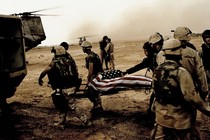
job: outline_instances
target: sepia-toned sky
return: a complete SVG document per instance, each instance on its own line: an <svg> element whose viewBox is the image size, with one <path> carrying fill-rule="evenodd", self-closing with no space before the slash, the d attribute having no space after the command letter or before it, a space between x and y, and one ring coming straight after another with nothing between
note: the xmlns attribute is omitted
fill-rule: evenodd
<svg viewBox="0 0 210 140"><path fill-rule="evenodd" d="M155 32L159 32L164 36L172 35L171 30L179 26L187 26L194 32L198 33L203 32L206 28L210 29L210 0L6 0L2 0L0 6L0 14L10 14L40 10L44 9L48 9L50 10L38 12L42 14L60 15L58 16L43 16L42 18L43 24L47 38L41 45L56 45L63 41L66 41L70 43L77 43L78 41L77 37L84 36L95 35L86 39L92 41L98 41L105 35L109 36L113 40L135 40L148 39L150 35Z"/></svg>

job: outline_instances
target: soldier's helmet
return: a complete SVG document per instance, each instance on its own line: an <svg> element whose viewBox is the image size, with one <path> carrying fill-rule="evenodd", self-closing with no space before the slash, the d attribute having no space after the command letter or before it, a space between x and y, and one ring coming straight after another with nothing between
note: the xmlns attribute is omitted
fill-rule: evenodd
<svg viewBox="0 0 210 140"><path fill-rule="evenodd" d="M205 42L205 38L210 38L210 30L206 30L202 33L202 37Z"/></svg>
<svg viewBox="0 0 210 140"><path fill-rule="evenodd" d="M155 44L161 41L163 42L164 39L163 38L161 34L159 33L155 33L151 35L149 39L149 43L151 44Z"/></svg>
<svg viewBox="0 0 210 140"><path fill-rule="evenodd" d="M186 41L190 41L191 39L191 35L192 33L190 29L186 27L177 27L175 31L174 32L174 38L179 39L177 40L184 41L185 40Z"/></svg>
<svg viewBox="0 0 210 140"><path fill-rule="evenodd" d="M167 54L172 55L181 55L181 50L178 48L181 48L181 42L177 39L171 38L167 40L166 40L163 45L162 49L165 53L167 56Z"/></svg>
<svg viewBox="0 0 210 140"><path fill-rule="evenodd" d="M59 45L62 46L66 49L64 50L68 50L69 46L70 45L66 42L63 42Z"/></svg>
<svg viewBox="0 0 210 140"><path fill-rule="evenodd" d="M81 45L82 48L87 49L91 49L92 48L92 44L88 41L83 41Z"/></svg>
<svg viewBox="0 0 210 140"><path fill-rule="evenodd" d="M107 38L109 37L105 35L104 37L103 35L103 40L109 39Z"/></svg>
<svg viewBox="0 0 210 140"><path fill-rule="evenodd" d="M66 51L64 47L60 46L56 46L52 49L54 49L53 52L56 56L65 55L66 53Z"/></svg>

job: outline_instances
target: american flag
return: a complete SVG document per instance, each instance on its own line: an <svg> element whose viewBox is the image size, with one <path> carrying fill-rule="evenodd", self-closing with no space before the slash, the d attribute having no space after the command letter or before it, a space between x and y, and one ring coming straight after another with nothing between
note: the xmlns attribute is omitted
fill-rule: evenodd
<svg viewBox="0 0 210 140"><path fill-rule="evenodd" d="M151 87L152 83L152 78L147 77L138 75L138 76L131 75L121 76L122 75L122 71L118 70L110 70L112 71L107 71L100 74L90 82L88 86L90 86L94 88L95 90L99 91L104 92L108 91L112 89L125 89L136 88Z"/></svg>

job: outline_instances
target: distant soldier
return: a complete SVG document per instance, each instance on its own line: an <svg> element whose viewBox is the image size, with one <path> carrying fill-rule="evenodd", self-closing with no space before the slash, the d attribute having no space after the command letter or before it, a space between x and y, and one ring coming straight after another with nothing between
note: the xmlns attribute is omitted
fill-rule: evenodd
<svg viewBox="0 0 210 140"><path fill-rule="evenodd" d="M192 49L192 43L191 46L189 42L191 38L191 32L189 28L185 27L177 27L174 33L174 37L181 41L181 46L175 49L180 50L182 59L180 59L180 64L189 71L191 75L196 86L197 91L199 91L200 95L204 101L208 93L208 85L206 75L202 61L195 49ZM157 56L157 63L160 64L164 62L165 61L164 52L165 51L160 51L158 55Z"/></svg>
<svg viewBox="0 0 210 140"><path fill-rule="evenodd" d="M103 68L103 62L106 61L105 58L107 54L105 50L106 45L107 47L107 42L105 41L109 38L106 36L104 36L102 40L99 42L100 52L100 57L102 65ZM106 70L108 70L108 66L106 62L105 63Z"/></svg>
<svg viewBox="0 0 210 140"><path fill-rule="evenodd" d="M107 45L105 49L107 53L107 54L105 58L106 62L105 60L105 63L110 63L109 64L109 66L110 70L114 70L115 69L114 56L114 44L112 43L110 38L109 38L105 41L107 41ZM108 65L108 64L105 64L107 65Z"/></svg>
<svg viewBox="0 0 210 140"><path fill-rule="evenodd" d="M205 102L201 99L199 95L196 91L192 77L188 70L181 66L179 62L182 57L181 51L178 49L181 45L180 41L175 39L170 39L165 41L163 46L163 50L166 58L165 62L159 65L154 71L154 78L153 82L155 94L155 98L152 109L153 109L156 115L156 124L154 125L154 129L152 135L152 139L155 140L198 140L202 139L200 137L199 131L196 126L196 121L194 118L194 113L197 109L206 115L210 117L210 109Z"/></svg>
<svg viewBox="0 0 210 140"><path fill-rule="evenodd" d="M202 33L202 37L204 42L201 47L202 48L200 52L200 56L201 56L203 62L204 68L206 72L208 84L209 90L210 88L210 61L209 63L210 59L210 30L206 30Z"/></svg>
<svg viewBox="0 0 210 140"><path fill-rule="evenodd" d="M79 38L79 44L81 47L82 41L83 43L83 38L81 38L83 37Z"/></svg>
<svg viewBox="0 0 210 140"><path fill-rule="evenodd" d="M65 48L60 46L57 46L53 48L52 52L54 53L54 57L51 62L40 75L38 83L41 87L43 85L43 81L42 79L47 75L48 75L49 83L52 88L55 91L52 95L53 102L55 106L55 108L59 110L60 112L60 118L57 124L59 125L63 125L65 124L67 112L70 110L74 110L74 105L75 99L71 97L73 93L74 95L77 90L78 90L81 83L81 78L79 78L77 67L75 64L75 62L71 56L70 58L68 53L67 55Z"/></svg>
<svg viewBox="0 0 210 140"><path fill-rule="evenodd" d="M99 73L103 72L102 64L101 63L100 59L98 55L92 51L91 52L92 44L88 41L84 41L81 45L83 52L87 54L87 57L85 58L86 62L86 68L88 69L87 82L87 91L86 93L89 99L93 104L93 107L91 111L92 115L92 117L96 117L101 114L103 110L101 100L100 94L94 89L88 86L88 85L94 77L95 78Z"/></svg>

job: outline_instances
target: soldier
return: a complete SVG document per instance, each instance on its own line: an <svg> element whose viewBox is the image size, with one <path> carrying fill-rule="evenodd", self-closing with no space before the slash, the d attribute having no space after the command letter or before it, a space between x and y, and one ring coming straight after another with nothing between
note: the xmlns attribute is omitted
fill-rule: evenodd
<svg viewBox="0 0 210 140"><path fill-rule="evenodd" d="M174 38L178 39L178 40L182 42L180 43L184 46L190 47L191 48L195 50L196 50L196 47L188 41L192 40L191 39L191 35L192 33L190 29L186 27L177 27L175 31L174 32Z"/></svg>
<svg viewBox="0 0 210 140"><path fill-rule="evenodd" d="M92 51L91 52L92 44L88 41L84 41L81 45L83 52L87 54L87 57L85 58L86 62L86 68L88 69L87 82L87 91L86 93L89 99L93 104L93 107L91 111L92 115L92 117L96 117L101 114L103 110L102 106L101 99L100 95L96 90L89 86L88 85L94 77L95 78L99 73L103 72L102 64L98 55Z"/></svg>
<svg viewBox="0 0 210 140"><path fill-rule="evenodd" d="M75 72L78 77L79 77L78 69L78 68L75 61L71 55L71 54L67 52L69 48L69 44L67 42L63 42L59 45L65 48L67 56L68 56L71 61L72 64ZM81 85L82 80L83 79L79 78L80 82L79 86L80 85ZM77 87L77 90L79 90L79 87Z"/></svg>
<svg viewBox="0 0 210 140"><path fill-rule="evenodd" d="M105 57L107 54L105 50L106 45L107 47L107 42L105 41L109 38L106 36L102 37L104 38L99 42L100 47L99 45L100 49L100 57L102 65L103 68L103 62L105 61L106 61L105 58ZM107 63L105 62L106 71L107 69L108 71L108 67Z"/></svg>
<svg viewBox="0 0 210 140"><path fill-rule="evenodd" d="M156 60L156 56L159 51L161 50L163 43L164 40L161 34L159 33L155 33L151 35L149 39L149 42L146 42L143 46L144 51L146 56L148 57L144 58L142 62L136 65L135 66L128 69L124 72L123 71L123 75L128 74L130 74L138 71L145 68L148 68L153 71L157 66ZM152 116L153 116L151 110L151 106L154 98L154 94L152 93L150 97L150 101L149 106L146 112Z"/></svg>
<svg viewBox="0 0 210 140"><path fill-rule="evenodd" d="M105 41L107 42L107 46L106 46L105 50L107 53L106 58L105 56L105 60L108 60L104 62L106 63L110 63L109 64L110 71L111 70L114 70L115 69L114 56L114 44L112 43L110 38L109 38ZM105 64L107 65L109 65L107 64Z"/></svg>
<svg viewBox="0 0 210 140"><path fill-rule="evenodd" d="M64 47L66 51L68 51L69 47L69 44L67 42L63 42L59 45L63 47ZM67 53L68 53L69 52L67 52Z"/></svg>
<svg viewBox="0 0 210 140"><path fill-rule="evenodd" d="M181 53L182 59L180 60L180 64L189 71L192 76L193 80L196 85L196 89L198 90L200 95L204 101L208 93L208 85L206 75L202 61L197 52L189 46L193 46L188 44L191 44L189 43L188 43L191 38L191 31L186 27L179 27L175 30L174 35L174 37L181 41L181 45L182 44L179 48L177 48ZM157 63L160 64L164 62L165 61L164 52L162 51L160 51L157 56Z"/></svg>
<svg viewBox="0 0 210 140"><path fill-rule="evenodd" d="M152 108L156 115L156 120L155 118L156 123L153 130L152 135L153 140L161 139L161 140L165 139L169 140L177 139L190 140L194 139L199 140L201 139L199 133L198 129L196 127L196 121L194 118L194 113L197 109L206 115L210 117L210 108L208 108L206 103L201 99L199 95L196 91L192 77L188 70L181 66L179 62L182 57L181 51L178 49L181 45L180 41L176 39L170 39L166 41L165 40L162 51L164 52L166 58L165 62L161 64L155 69L154 74L154 78L153 82L155 94L155 99Z"/></svg>
<svg viewBox="0 0 210 140"><path fill-rule="evenodd" d="M58 121L58 122L54 124L57 125L64 126L66 119L67 112L68 112L70 108L72 111L75 109L74 104L75 100L76 99L72 98L72 94L75 94L81 83L81 79L78 77L78 73L77 68L73 59L69 57L69 56L64 48L65 47L57 46L53 48L52 52L54 53L54 57L51 62L40 75L39 78L38 82L41 87L43 85L43 81L42 79L47 75L48 75L49 83L52 88L55 92L52 95L53 102L55 106L55 108L59 110L60 112L60 117ZM84 120L83 124L84 123L88 120Z"/></svg>
<svg viewBox="0 0 210 140"><path fill-rule="evenodd" d="M205 71L206 71L207 78L208 84L209 89L210 87L210 63L208 62L210 59L210 30L206 30L202 33L202 37L204 42L201 47L203 49L201 50L200 51L200 56L201 56Z"/></svg>

